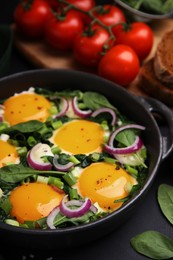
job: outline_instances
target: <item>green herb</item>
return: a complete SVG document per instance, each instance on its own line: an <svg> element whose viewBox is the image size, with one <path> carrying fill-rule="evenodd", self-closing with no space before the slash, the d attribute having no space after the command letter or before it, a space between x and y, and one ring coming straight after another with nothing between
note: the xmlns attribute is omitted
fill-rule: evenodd
<svg viewBox="0 0 173 260"><path fill-rule="evenodd" d="M172 225L173 225L173 187L169 185L165 184L161 184L159 187L158 192L158 201L161 209L166 218L167 218Z"/></svg>
<svg viewBox="0 0 173 260"><path fill-rule="evenodd" d="M147 231L145 232L140 234L136 236L131 239L131 244L134 249L138 252L144 255L153 259L168 259L172 257L173 257L173 241L166 236L156 231Z"/></svg>
<svg viewBox="0 0 173 260"><path fill-rule="evenodd" d="M150 231L147 231L137 235L130 240L132 247L139 253L151 258L152 259L169 259L173 257L173 240L171 239L159 232L151 230L152 231L148 230ZM168 219L171 224L173 224L173 187L169 185L165 184L161 184L158 189L158 202L162 211L162 212L167 219Z"/></svg>
<svg viewBox="0 0 173 260"><path fill-rule="evenodd" d="M1 180L7 183L17 183L23 181L25 178L30 177L36 174L45 175L64 175L64 172L56 171L40 171L32 169L28 167L24 167L24 166L19 164L17 165L14 164L12 165L5 166L0 169L0 182Z"/></svg>
<svg viewBox="0 0 173 260"><path fill-rule="evenodd" d="M134 143L135 139L135 134L133 130L128 129L123 131L120 132L120 134L119 132L115 138L118 142L122 144L126 147L132 145Z"/></svg>
<svg viewBox="0 0 173 260"><path fill-rule="evenodd" d="M136 9L142 11L153 14L165 14L169 12L173 9L173 0L123 0L121 1Z"/></svg>
<svg viewBox="0 0 173 260"><path fill-rule="evenodd" d="M81 223L91 222L90 221L90 220L94 214L92 211L89 211L89 212L80 217L72 218L65 217L65 216L60 213L59 212L55 218L54 223L54 225L57 227L61 226L68 223L71 223L76 226L80 224Z"/></svg>
<svg viewBox="0 0 173 260"><path fill-rule="evenodd" d="M1 131L4 133L8 133L9 134L10 132L17 131L23 133L28 133L35 132L39 130L43 127L43 123L39 121L35 120L32 120L24 123L20 123L5 129L6 130Z"/></svg>
<svg viewBox="0 0 173 260"><path fill-rule="evenodd" d="M12 207L11 204L9 197L4 198L6 199L1 199L0 202L0 208L3 209L4 212L8 215Z"/></svg>
<svg viewBox="0 0 173 260"><path fill-rule="evenodd" d="M116 110L114 106L112 106L105 96L102 95L98 93L94 92L88 92L90 91L83 93L83 101L86 106L87 107L93 110L100 109L98 108L105 107L111 108L115 110Z"/></svg>

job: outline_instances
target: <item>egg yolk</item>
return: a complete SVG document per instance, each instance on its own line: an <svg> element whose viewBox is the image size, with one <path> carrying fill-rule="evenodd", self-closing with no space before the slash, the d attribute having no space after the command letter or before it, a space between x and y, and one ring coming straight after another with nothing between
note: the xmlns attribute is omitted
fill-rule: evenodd
<svg viewBox="0 0 173 260"><path fill-rule="evenodd" d="M64 124L55 134L52 141L62 149L72 154L85 154L97 151L97 152L101 152L102 150L102 145L104 141L104 132L100 125L94 122L89 121L85 120L74 120L74 121Z"/></svg>
<svg viewBox="0 0 173 260"><path fill-rule="evenodd" d="M4 118L10 125L14 125L19 123L24 122L31 120L38 120L42 122L45 122L49 115L50 115L48 110L50 109L51 105L49 101L47 99L40 95L33 93L24 93L11 97L4 102Z"/></svg>
<svg viewBox="0 0 173 260"><path fill-rule="evenodd" d="M24 223L24 221L34 221L47 216L52 210L54 208L59 205L61 201L64 196L65 195L63 191L62 192L54 190L51 186L46 184L40 183L31 183L27 184L24 184L20 186L13 190L10 196L10 200L12 205L12 209L10 214L12 217L16 217L17 221L21 222L19 223Z"/></svg>
<svg viewBox="0 0 173 260"><path fill-rule="evenodd" d="M6 165L6 163L16 163L20 160L19 159L16 148L12 145L5 141L1 140L0 141L0 150L1 148L0 155L0 168Z"/></svg>
<svg viewBox="0 0 173 260"><path fill-rule="evenodd" d="M136 180L125 171L121 168L115 165L102 162L98 162L90 165L83 170L79 178L78 183L78 188L82 197L89 197L93 203L98 202L99 206L105 211L118 209L122 204L122 202L114 202L117 200L124 198L128 195L128 187L133 185L137 183Z"/></svg>

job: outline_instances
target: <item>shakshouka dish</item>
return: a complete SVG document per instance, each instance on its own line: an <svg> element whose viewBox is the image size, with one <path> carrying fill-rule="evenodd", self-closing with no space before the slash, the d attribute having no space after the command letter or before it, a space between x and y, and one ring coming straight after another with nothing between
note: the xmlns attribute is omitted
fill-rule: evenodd
<svg viewBox="0 0 173 260"><path fill-rule="evenodd" d="M6 99L1 101L0 110L0 221L10 225L33 229L56 229L89 223L101 218L120 208L123 204L128 202L142 186L147 174L147 150L142 135L146 127L133 122L119 111L104 95L90 91L83 92L78 90L65 90L57 92L31 86L28 90L13 95Z"/></svg>

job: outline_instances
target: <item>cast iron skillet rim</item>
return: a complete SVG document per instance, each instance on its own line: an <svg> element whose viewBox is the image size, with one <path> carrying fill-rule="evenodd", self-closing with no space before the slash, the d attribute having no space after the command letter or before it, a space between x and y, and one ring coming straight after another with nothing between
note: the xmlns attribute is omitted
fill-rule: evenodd
<svg viewBox="0 0 173 260"><path fill-rule="evenodd" d="M112 86L114 85L115 87L119 88L119 91L124 93L124 95L128 96L136 102L137 102L139 106L141 106L150 117L159 137L160 143L160 148L159 155L157 159L157 161L152 172L147 180L144 185L135 196L134 198L130 199L127 203L117 210L111 213L107 216L103 218L90 223L77 226L73 227L64 228L53 230L46 230L24 229L26 228L12 226L4 223L0 223L0 228L2 227L3 229L14 232L28 234L45 235L53 233L53 234L60 233L67 234L76 231L85 230L93 226L98 225L107 221L115 216L124 212L134 205L136 201L140 199L141 196L144 196L144 193L149 189L153 182L157 172L159 165L161 161L162 151L162 141L160 131L158 126L154 118L146 108L141 104L137 98L120 86L110 81L93 74L87 72L71 70L69 69L37 69L33 70L30 70L22 72L15 73L11 75L7 76L4 77L0 79L0 83L4 82L8 80L14 79L19 77L23 77L25 75L30 75L37 74L61 72L63 73L76 74L76 76L79 74L85 76L96 78L105 82L105 84L108 84Z"/></svg>

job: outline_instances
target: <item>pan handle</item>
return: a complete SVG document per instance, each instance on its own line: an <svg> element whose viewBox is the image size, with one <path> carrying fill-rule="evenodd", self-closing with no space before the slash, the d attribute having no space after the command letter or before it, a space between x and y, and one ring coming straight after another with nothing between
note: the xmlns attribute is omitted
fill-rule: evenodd
<svg viewBox="0 0 173 260"><path fill-rule="evenodd" d="M140 101L149 112L151 112L157 123L159 127L162 138L163 148L162 160L163 160L169 156L173 149L173 113L170 108L169 108L164 104L160 101L153 98L147 97L139 97Z"/></svg>

